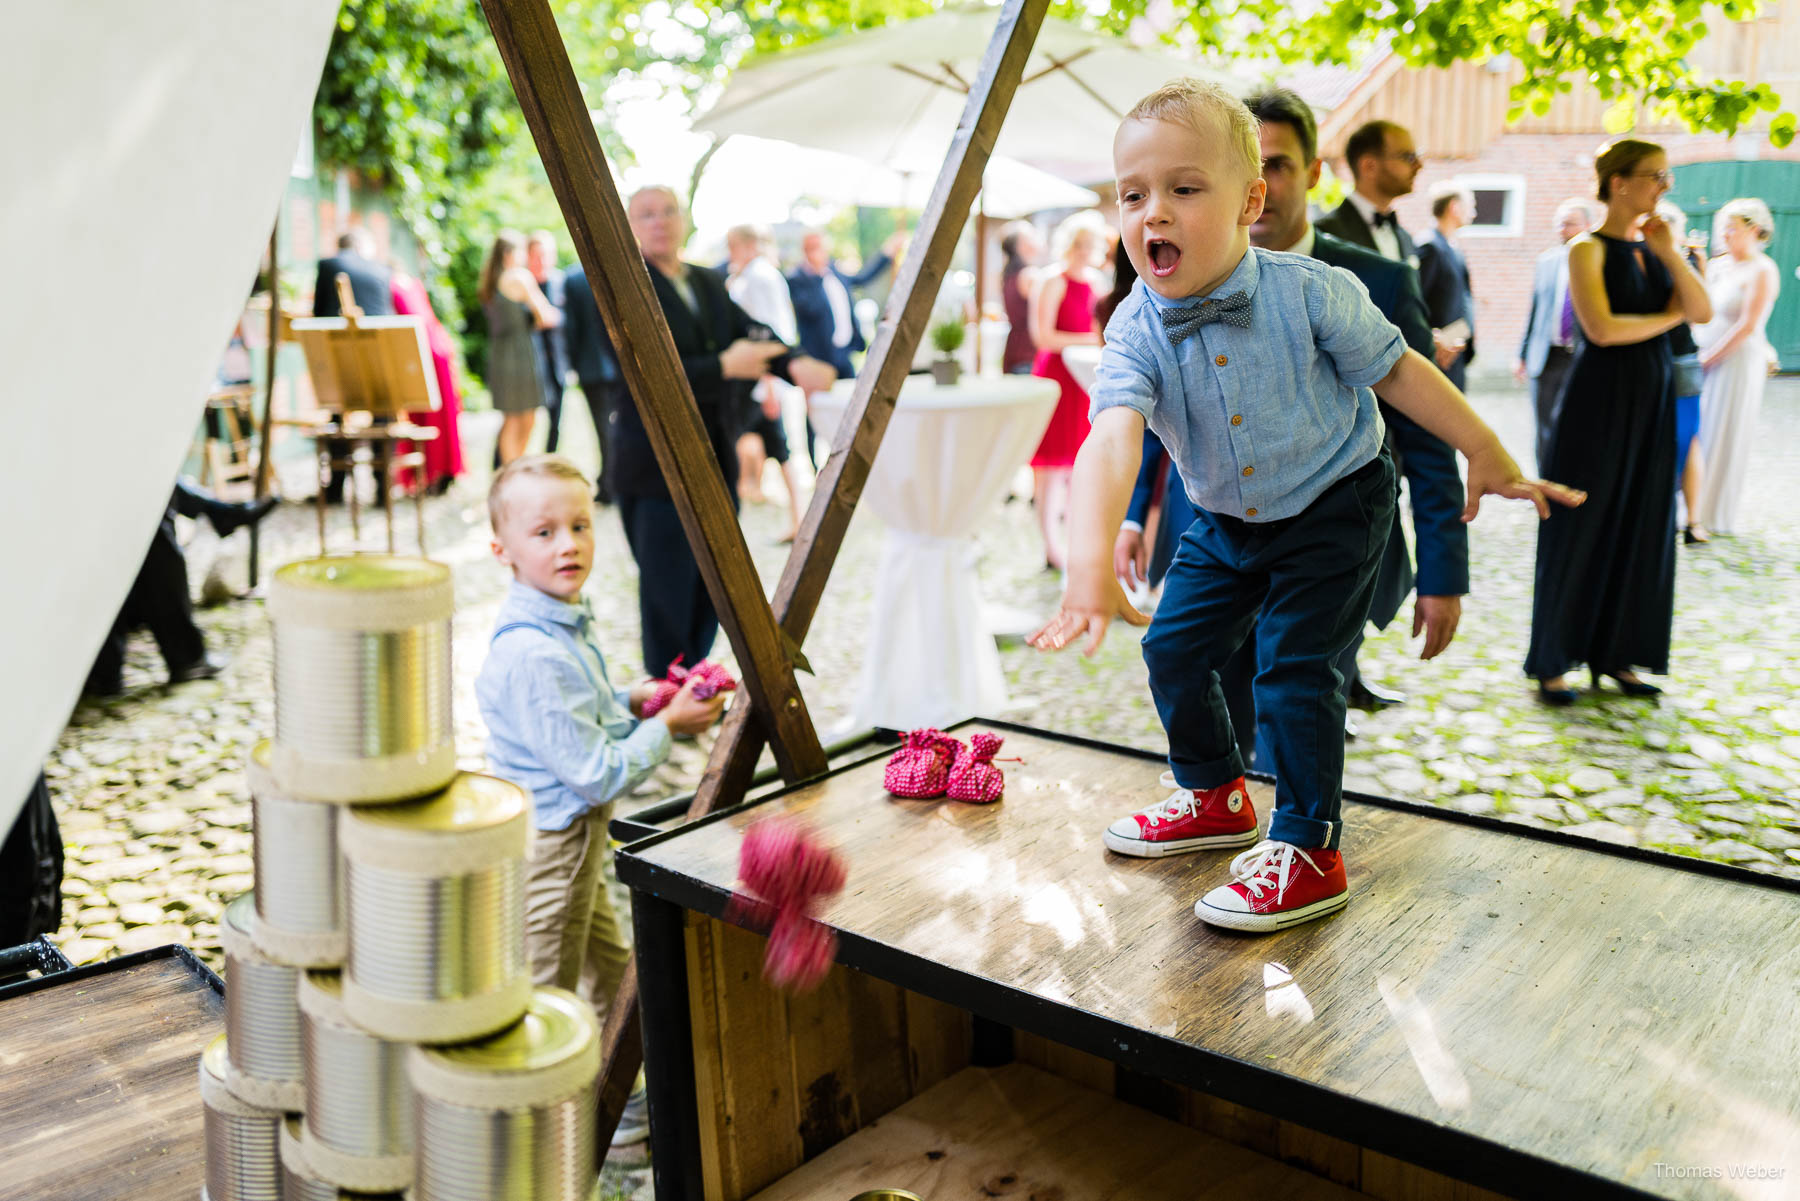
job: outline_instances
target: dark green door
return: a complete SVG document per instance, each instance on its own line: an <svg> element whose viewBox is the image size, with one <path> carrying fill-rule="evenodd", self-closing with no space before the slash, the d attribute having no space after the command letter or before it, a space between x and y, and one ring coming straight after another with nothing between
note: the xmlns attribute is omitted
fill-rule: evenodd
<svg viewBox="0 0 1800 1201"><path fill-rule="evenodd" d="M1713 216L1728 201L1742 196L1763 199L1774 216L1775 236L1767 251L1778 265L1781 291L1767 326L1767 336L1779 355L1783 371L1800 371L1800 277L1795 276L1800 264L1800 161L1723 161L1675 166L1675 183L1668 197L1688 215L1690 227L1711 232ZM1708 253L1722 253L1723 245L1712 245Z"/></svg>

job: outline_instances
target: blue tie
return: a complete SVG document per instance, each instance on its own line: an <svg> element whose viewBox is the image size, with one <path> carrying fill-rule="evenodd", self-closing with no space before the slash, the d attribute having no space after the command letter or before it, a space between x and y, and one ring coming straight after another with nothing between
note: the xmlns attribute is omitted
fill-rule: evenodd
<svg viewBox="0 0 1800 1201"><path fill-rule="evenodd" d="M1210 322L1223 321L1243 329L1249 329L1251 325L1251 298L1247 293L1239 292L1219 300L1206 300L1160 309L1160 315L1164 330L1173 346L1178 346L1201 326Z"/></svg>

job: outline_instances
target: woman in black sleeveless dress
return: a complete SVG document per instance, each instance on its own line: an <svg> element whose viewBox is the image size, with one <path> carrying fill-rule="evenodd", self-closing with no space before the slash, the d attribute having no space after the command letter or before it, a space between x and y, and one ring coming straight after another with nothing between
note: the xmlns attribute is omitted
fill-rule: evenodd
<svg viewBox="0 0 1800 1201"><path fill-rule="evenodd" d="M1633 668L1666 674L1672 624L1675 563L1675 395L1668 331L1683 322L1705 322L1711 314L1704 284L1684 260L1666 223L1652 214L1672 181L1662 148L1646 141L1622 140L1602 149L1596 161L1599 198L1608 205L1602 225L1570 242L1570 297L1580 337L1562 391L1541 474L1587 492L1587 503L1576 509L1555 509L1539 530L1530 648L1524 665L1546 703L1569 704L1577 698L1563 676L1575 664L1587 664L1596 690L1602 676L1611 676L1628 695L1652 696L1661 690L1640 680Z"/></svg>

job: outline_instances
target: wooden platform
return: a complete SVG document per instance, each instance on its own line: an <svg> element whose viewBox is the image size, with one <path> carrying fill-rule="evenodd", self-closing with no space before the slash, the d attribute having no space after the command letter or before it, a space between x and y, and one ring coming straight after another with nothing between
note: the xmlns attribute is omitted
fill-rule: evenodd
<svg viewBox="0 0 1800 1201"><path fill-rule="evenodd" d="M0 1199L11 1201L194 1201L204 1180L203 1111L197 1083L197 1061L206 1044L223 1031L223 999L209 973L190 957L162 948L33 982L33 990L0 1001Z"/></svg>
<svg viewBox="0 0 1800 1201"><path fill-rule="evenodd" d="M889 800L880 786L880 757L806 786L627 848L618 872L639 894L717 917L732 886L742 830L775 810L802 814L837 844L849 864L849 887L825 915L841 931L840 962L1100 1060L1106 1068L1187 1087L1518 1198L1632 1196L1750 1199L1800 1197L1800 1024L1792 1018L1800 987L1800 892L1791 883L1709 864L1559 837L1425 807L1349 802L1343 843L1353 900L1338 917L1262 938L1215 931L1192 916L1192 901L1226 876L1226 853L1147 862L1110 855L1098 838L1109 819L1160 798L1157 759L985 722L1007 734L1007 798L995 806ZM1346 1166L1332 1177L1355 1186L1358 1169Z"/></svg>
<svg viewBox="0 0 1800 1201"><path fill-rule="evenodd" d="M873 1188L900 1188L937 1201L986 1201L998 1197L1074 1201L1239 1201L1252 1196L1270 1201L1355 1201L1357 1193L1222 1140L1199 1133L1034 1068L1016 1064L991 1069L967 1068L844 1140L761 1193L752 1201L845 1201Z"/></svg>

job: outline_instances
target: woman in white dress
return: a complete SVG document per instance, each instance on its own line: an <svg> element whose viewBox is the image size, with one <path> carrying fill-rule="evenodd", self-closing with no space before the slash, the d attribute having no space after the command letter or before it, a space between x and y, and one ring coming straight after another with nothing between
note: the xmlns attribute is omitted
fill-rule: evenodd
<svg viewBox="0 0 1800 1201"><path fill-rule="evenodd" d="M1719 223L1726 252L1713 260L1706 274L1715 320L1695 330L1704 377L1701 401L1701 444L1707 469L1696 519L1714 532L1729 533L1741 528L1738 511L1771 358L1765 327L1779 292L1779 275L1774 261L1763 251L1774 235L1772 216L1766 204L1756 199L1734 199L1720 210Z"/></svg>

